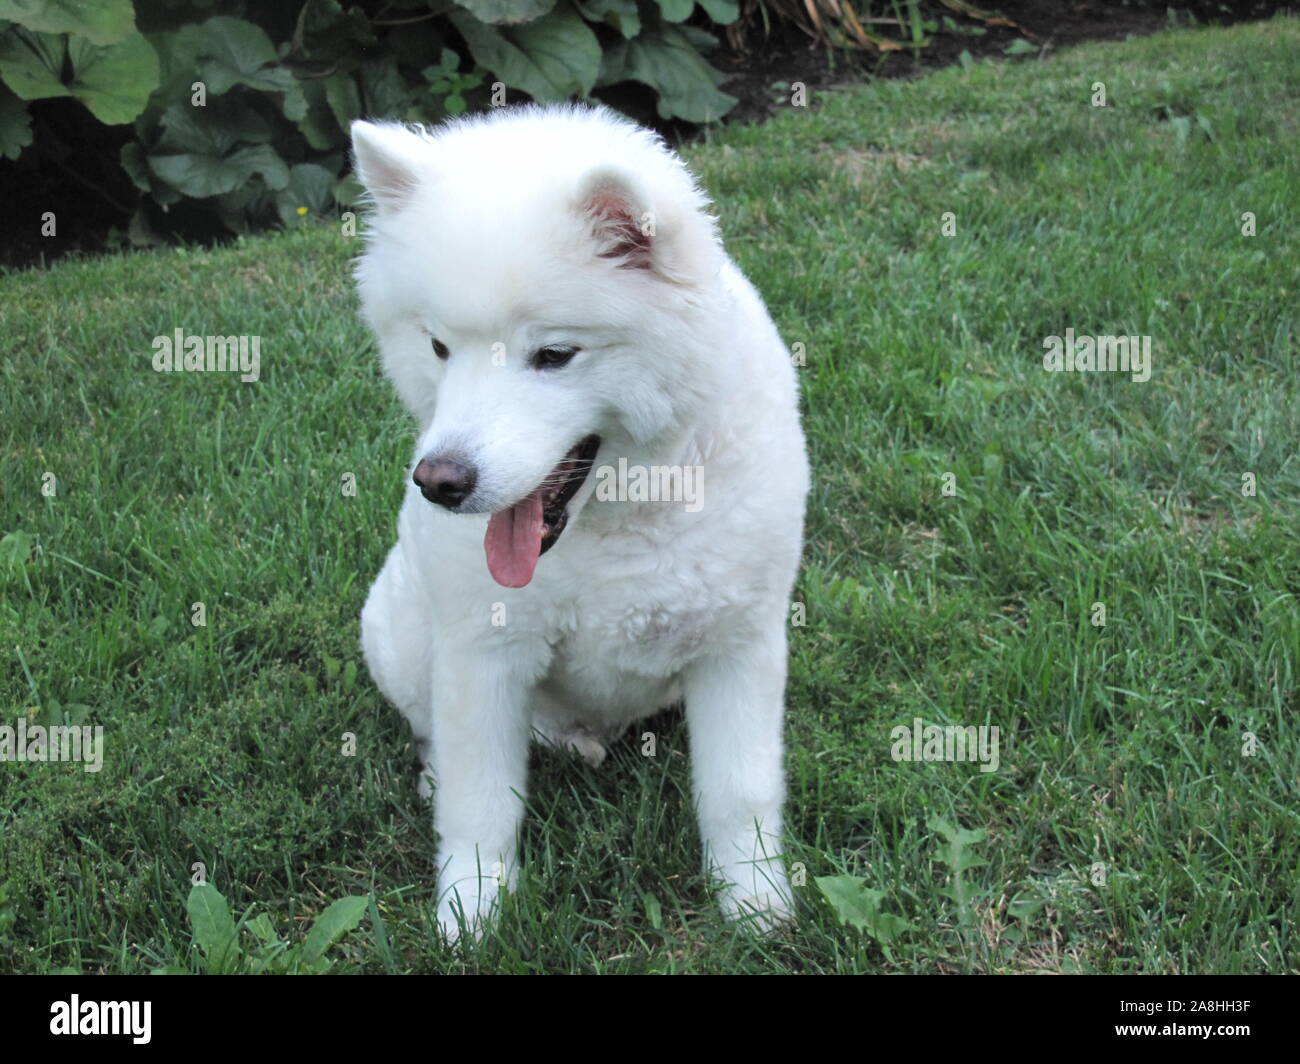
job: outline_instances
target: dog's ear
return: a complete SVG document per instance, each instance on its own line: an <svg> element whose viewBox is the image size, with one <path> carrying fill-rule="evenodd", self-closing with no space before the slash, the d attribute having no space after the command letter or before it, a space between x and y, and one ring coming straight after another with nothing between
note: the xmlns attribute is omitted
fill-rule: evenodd
<svg viewBox="0 0 1300 1064"><path fill-rule="evenodd" d="M397 210L409 201L419 183L422 164L427 164L428 142L410 129L394 123L381 124L358 120L350 124L356 175L381 209Z"/></svg>
<svg viewBox="0 0 1300 1064"><path fill-rule="evenodd" d="M598 256L615 260L620 268L647 271L668 282L683 285L697 284L716 273L722 262L714 220L703 209L707 202L702 193L687 185L686 194L662 192L653 197L646 192L647 183L617 166L602 165L588 172L579 184L574 209L588 228Z"/></svg>
<svg viewBox="0 0 1300 1064"><path fill-rule="evenodd" d="M599 257L622 260L619 265L634 269L652 269L655 264L655 217L647 202L637 190L629 176L614 168L602 167L588 173L580 184L577 200L578 213L589 222Z"/></svg>

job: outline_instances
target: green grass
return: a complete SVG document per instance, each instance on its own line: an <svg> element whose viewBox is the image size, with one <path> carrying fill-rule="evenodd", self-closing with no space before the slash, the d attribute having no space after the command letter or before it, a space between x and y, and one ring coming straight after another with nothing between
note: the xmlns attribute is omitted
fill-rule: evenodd
<svg viewBox="0 0 1300 1064"><path fill-rule="evenodd" d="M100 258L2 278L0 534L22 530L37 542L27 563L0 568L0 705L52 723L66 712L106 728L107 762L98 775L61 765L0 764L0 970L138 971L195 961L184 910L193 863L201 861L237 915L254 906L280 929L303 928L335 897L374 892L376 915L336 946L339 970L568 972L892 971L1297 972L1300 497L1297 307L1300 294L1300 22L1282 20L1224 31L1189 31L837 92L761 127L725 129L688 153L717 202L730 250L764 293L786 339L807 349L802 381L815 478L788 697L790 859L807 869L795 930L755 941L720 922L699 870L682 721L659 717L659 757L646 760L629 740L601 770L535 754L520 890L481 945L455 954L435 939L431 817L415 796L409 733L359 663L357 612L390 542L412 436L357 316L347 266L358 247L328 226L206 250ZM262 381L152 373L150 339L175 329L262 336ZM1042 340L1065 331L1153 336L1152 380L1044 373ZM892 762L889 730L913 720L1000 726L1003 768ZM888 951L833 917L811 878L849 872L886 894L881 908L911 923ZM983 833L959 903L933 817ZM1091 107L1092 82L1105 81L1110 107ZM1241 235L1242 212L1255 212L1257 236ZM1104 629L1088 623L1096 601L1109 613ZM207 627L189 623L196 601L207 605ZM57 497L40 494L46 471L57 476Z"/></svg>

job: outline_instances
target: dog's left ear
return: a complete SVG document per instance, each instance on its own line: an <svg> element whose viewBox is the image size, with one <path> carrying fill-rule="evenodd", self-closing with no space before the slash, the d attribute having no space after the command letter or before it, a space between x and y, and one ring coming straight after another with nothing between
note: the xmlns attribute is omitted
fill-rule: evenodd
<svg viewBox="0 0 1300 1064"><path fill-rule="evenodd" d="M351 124L351 133L356 173L360 181L371 194L380 209L398 210L409 201L418 185L423 171L427 168L429 143L416 132L395 123L375 123L358 120Z"/></svg>
<svg viewBox="0 0 1300 1064"><path fill-rule="evenodd" d="M676 285L693 285L716 273L719 266L720 248L713 219L702 211L707 200L692 188L687 196L663 194L652 198L645 185L632 174L614 166L604 165L591 170L579 183L574 207L581 220L587 225L598 256L616 261L620 268L649 272Z"/></svg>
<svg viewBox="0 0 1300 1064"><path fill-rule="evenodd" d="M654 265L654 251L656 228L654 215L647 201L634 187L630 177L615 169L602 167L589 173L581 183L578 196L578 210L591 224L599 257L621 260L620 265L632 269L652 269Z"/></svg>

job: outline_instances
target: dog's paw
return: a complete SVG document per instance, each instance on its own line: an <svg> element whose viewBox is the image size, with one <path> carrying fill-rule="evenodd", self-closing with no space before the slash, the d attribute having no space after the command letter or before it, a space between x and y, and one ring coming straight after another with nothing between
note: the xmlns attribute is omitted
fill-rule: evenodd
<svg viewBox="0 0 1300 1064"><path fill-rule="evenodd" d="M459 889L445 892L437 910L437 920L441 934L447 943L454 944L463 939L477 942L494 918L498 907L501 889L494 880L484 879L481 891L472 885L466 884L467 889L463 893Z"/></svg>
<svg viewBox="0 0 1300 1064"><path fill-rule="evenodd" d="M588 734L575 732L567 737L565 743L566 748L578 754L593 767L599 767L607 757L607 750L604 744Z"/></svg>
<svg viewBox="0 0 1300 1064"><path fill-rule="evenodd" d="M578 755L593 767L599 767L607 757L608 751L604 742L590 731L580 726L562 727L536 726L542 741L555 748L569 751Z"/></svg>
<svg viewBox="0 0 1300 1064"><path fill-rule="evenodd" d="M463 862L453 857L445 862L444 871L439 881L440 897L437 913L437 919L441 933L447 942L454 943L466 937L477 941L494 917L504 895L514 888L513 870L508 875L500 861L494 863L489 867L480 868L476 863Z"/></svg>
<svg viewBox="0 0 1300 1064"><path fill-rule="evenodd" d="M763 861L734 866L722 875L725 884L720 895L720 906L725 917L763 934L771 933L793 919L793 897L784 871L773 861Z"/></svg>
<svg viewBox="0 0 1300 1064"><path fill-rule="evenodd" d="M440 903L437 914L439 929L444 941L450 945L454 945L464 939L475 942L481 939L484 931L494 915L495 905L490 905L482 909L474 907L467 910L461 903L459 895Z"/></svg>
<svg viewBox="0 0 1300 1064"><path fill-rule="evenodd" d="M761 934L770 934L793 920L791 898L776 892L764 892L756 894L725 890L720 901L724 916Z"/></svg>

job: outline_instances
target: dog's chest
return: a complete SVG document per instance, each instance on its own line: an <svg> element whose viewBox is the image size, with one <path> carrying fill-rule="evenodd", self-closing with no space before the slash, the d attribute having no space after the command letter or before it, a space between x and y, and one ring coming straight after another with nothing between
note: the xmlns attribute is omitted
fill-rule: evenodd
<svg viewBox="0 0 1300 1064"><path fill-rule="evenodd" d="M559 628L559 638L555 646L557 658L579 663L584 670L602 667L643 676L661 678L676 675L695 654L707 638L713 619L709 611L651 599L633 601L596 594L579 600Z"/></svg>
<svg viewBox="0 0 1300 1064"><path fill-rule="evenodd" d="M607 593L582 596L567 612L553 634L554 655L545 683L572 707L594 717L632 719L650 713L681 698L680 677L684 668L709 644L714 620L709 610L696 609L646 596L643 588L636 602Z"/></svg>

